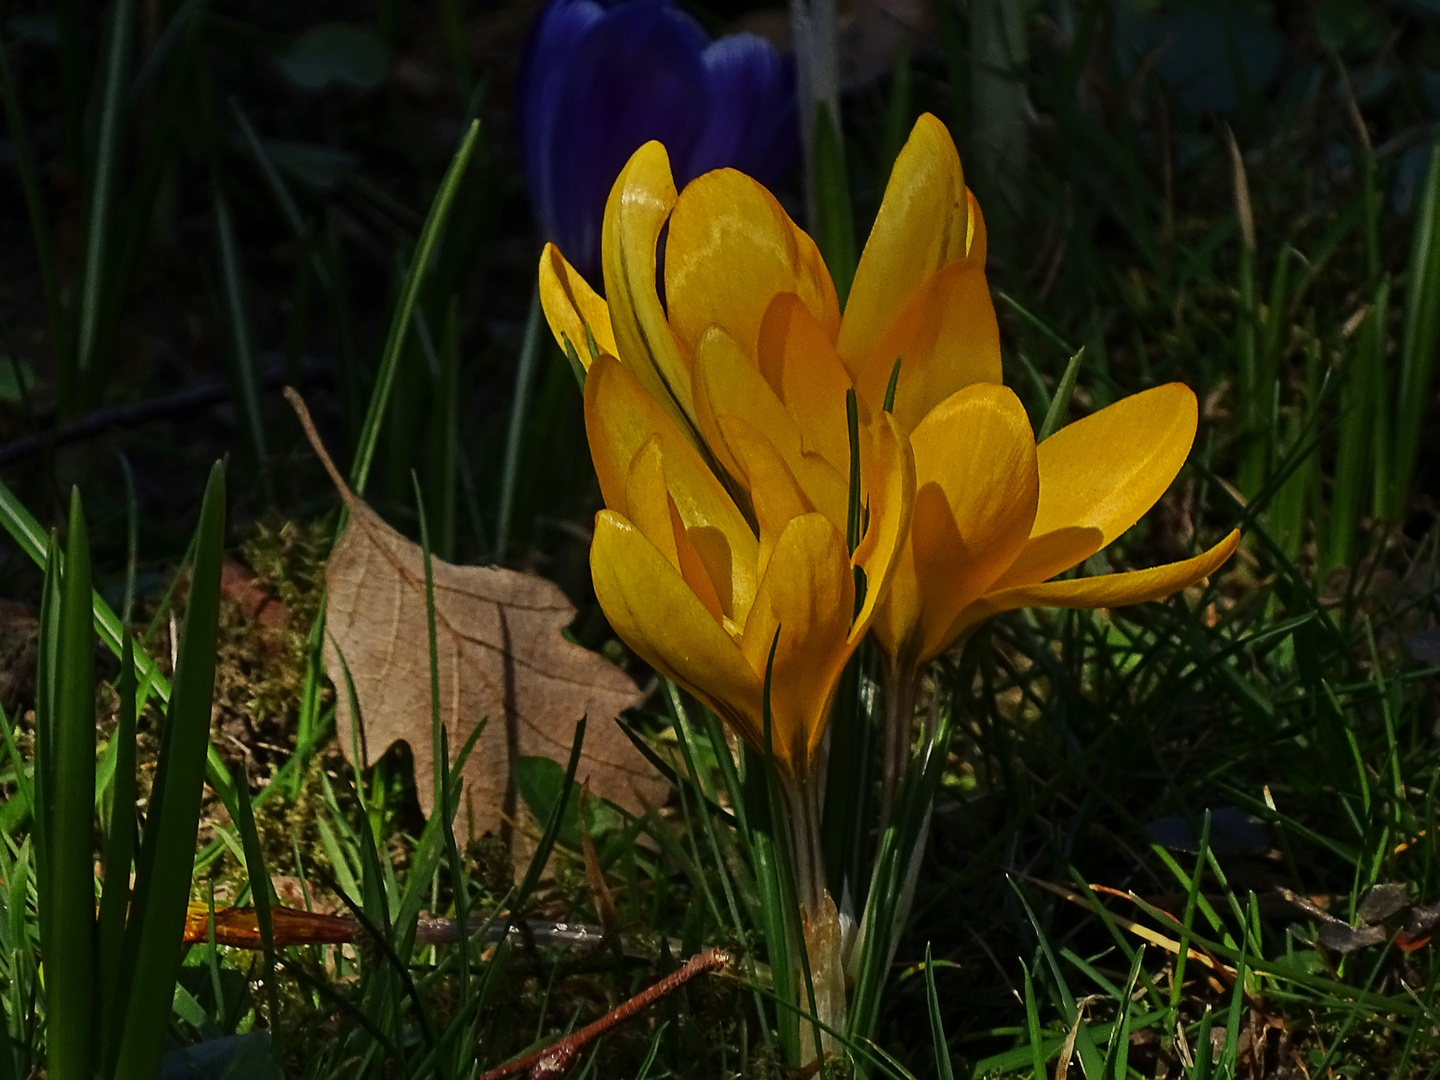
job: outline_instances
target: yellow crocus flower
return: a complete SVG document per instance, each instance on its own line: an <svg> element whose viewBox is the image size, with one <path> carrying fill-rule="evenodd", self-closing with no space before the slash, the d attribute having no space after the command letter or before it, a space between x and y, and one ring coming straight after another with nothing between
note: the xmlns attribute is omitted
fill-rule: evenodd
<svg viewBox="0 0 1440 1080"><path fill-rule="evenodd" d="M913 520L874 622L875 637L886 658L892 744L908 743L909 704L923 666L996 612L1027 606L1110 607L1165 597L1209 575L1235 551L1238 531L1196 558L1141 571L1055 582L1134 524L1168 487L1191 449L1197 421L1194 394L1176 383L1131 396L1064 429L1038 446L1020 401L1002 384L998 327L984 272L986 228L945 125L929 114L920 118L895 164L843 313L816 246L761 185L729 169L706 174L676 193L663 146L652 142L636 152L614 185L605 215L603 261L607 303L549 246L540 265L541 300L558 341L570 340L585 363L587 332L601 352L617 355L655 404L755 507L778 498L794 513L813 510L843 530L848 498L846 392L855 391L862 430L877 430L893 375L893 417L909 435L916 474Z"/></svg>
<svg viewBox="0 0 1440 1080"><path fill-rule="evenodd" d="M958 157L943 125L923 116L899 160L842 318L834 286L814 243L760 184L733 169L705 173L677 194L664 147L652 142L638 150L617 179L607 206L602 257L608 303L549 245L541 257L541 301L557 341L570 343L583 365L590 362L589 338L598 352L617 356L683 431L745 492L753 492L743 444L759 431L807 503L843 529L847 520L849 452L845 392L856 391L861 427L876 425L897 356L905 357L892 412L907 429L949 393L975 381L1000 381L998 330L983 271L984 223L960 173Z"/></svg>
<svg viewBox="0 0 1440 1080"><path fill-rule="evenodd" d="M590 565L597 597L616 632L651 666L690 690L755 746L764 747L763 699L766 671L771 670L771 747L782 779L797 790L811 779L840 673L869 626L907 530L913 470L906 438L894 422L873 429L868 479L874 507L866 535L852 555L844 531L776 486L764 485L754 497L754 528L701 454L630 370L603 352L590 365L584 392L587 435L606 507L596 518ZM757 470L774 468L763 439L745 446ZM874 582L857 613L853 567Z"/></svg>

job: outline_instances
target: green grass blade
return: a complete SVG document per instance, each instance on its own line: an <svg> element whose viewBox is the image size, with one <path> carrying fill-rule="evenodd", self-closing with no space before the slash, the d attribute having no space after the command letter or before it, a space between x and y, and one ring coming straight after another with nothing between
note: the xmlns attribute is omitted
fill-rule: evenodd
<svg viewBox="0 0 1440 1080"><path fill-rule="evenodd" d="M66 567L60 581L60 605L49 612L58 618L58 646L51 716L42 728L41 767L47 778L43 796L51 803L41 810L50 825L42 872L48 881L48 894L39 914L45 969L48 1074L58 1080L90 1080L93 1068L94 939L95 899L93 849L95 766L95 697L89 539L79 493L71 491Z"/></svg>
<svg viewBox="0 0 1440 1080"><path fill-rule="evenodd" d="M471 125L441 184L422 229L391 323L375 384L361 429L349 479L356 494L363 495L370 471L397 370L411 326L413 312L431 260L478 140L479 122L475 121Z"/></svg>
<svg viewBox="0 0 1440 1080"><path fill-rule="evenodd" d="M47 547L48 558L42 565L45 571L42 586L36 670L36 736L41 750L55 742L54 727L57 671L59 664L60 642L61 576L58 537L51 535ZM48 905L49 878L46 867L53 803L50 793L54 788L53 757L48 751L36 754L33 785L36 812L34 818L37 859L37 891L41 910Z"/></svg>
<svg viewBox="0 0 1440 1080"><path fill-rule="evenodd" d="M252 339L251 320L245 290L244 272L240 264L233 221L225 198L217 182L214 193L214 206L225 309L230 334L234 384L248 449L253 465L260 477L266 501L273 503L274 493L268 466L268 451L257 377L257 366Z"/></svg>
<svg viewBox="0 0 1440 1080"><path fill-rule="evenodd" d="M278 989L275 982L276 954L271 916L272 888L253 814L248 782L236 783L236 804L239 811L236 822L241 838L246 870L265 963L262 978L267 1007L268 1028L272 1039L272 1048L277 1061L283 1061Z"/></svg>
<svg viewBox="0 0 1440 1080"><path fill-rule="evenodd" d="M1388 518L1399 522L1407 512L1415 469L1420 452L1440 343L1440 138L1433 145L1423 194L1418 206L1405 289L1405 318L1396 401L1394 461Z"/></svg>
<svg viewBox="0 0 1440 1080"><path fill-rule="evenodd" d="M436 552L447 561L455 561L459 493L460 421L461 400L459 380L461 345L459 296L452 295L447 304L439 354L439 370L436 383L442 420L436 427L436 485L439 497Z"/></svg>
<svg viewBox="0 0 1440 1080"><path fill-rule="evenodd" d="M1056 432L1062 425L1065 418L1084 356L1085 350L1083 346L1070 358L1052 397L1037 437L1037 443L1042 442Z"/></svg>
<svg viewBox="0 0 1440 1080"><path fill-rule="evenodd" d="M1042 1030L1034 989L1033 979L1028 965L1022 965L1024 1000L1026 1019L1027 1048L1029 1052L1031 1068L1031 1080L1047 1080L1046 1067L1048 1052Z"/></svg>
<svg viewBox="0 0 1440 1080"><path fill-rule="evenodd" d="M130 900L130 878L134 857L136 833L136 806L138 798L136 768L136 684L131 636L125 635L117 689L120 703L117 725L112 737L116 747L114 777L111 790L110 829L104 849L104 881L99 914L97 1026L100 1037L98 1056L101 1073L109 1073L118 1043L121 970L126 914Z"/></svg>
<svg viewBox="0 0 1440 1080"><path fill-rule="evenodd" d="M1343 370L1344 383L1340 395L1339 439L1334 472L1334 484L1329 511L1329 535L1325 549L1326 565L1332 568L1351 565L1355 558L1357 534L1366 488L1375 464L1375 444L1377 425L1382 419L1376 414L1388 404L1381 395L1385 373L1385 350L1391 280L1387 277L1380 280L1371 309L1358 335L1350 361ZM1388 459L1391 452L1387 446L1381 453Z"/></svg>
<svg viewBox="0 0 1440 1080"><path fill-rule="evenodd" d="M128 91L127 107L134 108L140 101L149 85L162 71L193 22L209 4L209 0L186 0L170 18L146 58Z"/></svg>
<svg viewBox="0 0 1440 1080"><path fill-rule="evenodd" d="M538 356L541 350L541 308L538 289L532 296L516 374L502 472L501 496L498 512L494 557L498 561L502 560L509 541L515 501L519 483L520 461L523 448L525 423L528 413L529 399L536 373Z"/></svg>
<svg viewBox="0 0 1440 1080"><path fill-rule="evenodd" d="M76 346L77 392L82 395L87 391L83 384L94 359L103 303L110 224L111 199L121 152L121 126L124 109L125 81L133 22L133 0L114 0L105 38L106 48L101 78L101 104L89 186Z"/></svg>
<svg viewBox="0 0 1440 1080"><path fill-rule="evenodd" d="M230 109L245 145L251 152L272 195L275 199L295 238L302 241L307 239L309 231L293 194L242 107L234 97L229 100ZM328 289L330 280L319 254L312 249L311 257L322 285Z"/></svg>
<svg viewBox="0 0 1440 1080"><path fill-rule="evenodd" d="M857 265L856 242L853 213L845 155L837 118L831 116L826 104L817 101L814 134L814 181L817 221L813 223L817 244L834 283L841 306L845 304Z"/></svg>
<svg viewBox="0 0 1440 1080"><path fill-rule="evenodd" d="M205 770L216 662L221 572L225 527L225 484L223 466L217 463L211 472L201 509L195 560L174 685L137 865L135 888L126 937L124 972L130 984L120 997L128 1002L114 1074L115 1080L152 1080L158 1070L180 959L180 941L188 897Z"/></svg>
<svg viewBox="0 0 1440 1080"><path fill-rule="evenodd" d="M924 974L925 978L927 1007L932 1041L935 1055L937 1074L940 1080L954 1080L953 1066L940 1012L939 998L935 984L933 963L930 944L926 944Z"/></svg>

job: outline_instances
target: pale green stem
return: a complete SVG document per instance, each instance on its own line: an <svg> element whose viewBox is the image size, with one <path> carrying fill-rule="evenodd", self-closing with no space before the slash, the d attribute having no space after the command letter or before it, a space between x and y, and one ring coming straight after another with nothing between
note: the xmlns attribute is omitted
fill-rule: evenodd
<svg viewBox="0 0 1440 1080"><path fill-rule="evenodd" d="M820 826L819 784L785 779L781 785L795 877L796 897L801 910L804 954L811 978L807 988L804 968L797 966L794 972L802 1008L810 1008L810 991L813 987L815 1015L822 1025L834 1031L845 1031L847 1007L841 933L836 905L827 891ZM837 1053L840 1047L834 1037L821 1031L818 1047L815 1042L815 1028L803 1019L800 1026L802 1043L802 1066L823 1055Z"/></svg>

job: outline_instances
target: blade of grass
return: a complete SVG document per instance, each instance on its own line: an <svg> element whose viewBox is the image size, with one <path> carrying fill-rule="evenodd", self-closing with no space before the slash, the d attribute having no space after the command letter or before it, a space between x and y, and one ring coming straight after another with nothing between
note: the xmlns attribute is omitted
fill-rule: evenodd
<svg viewBox="0 0 1440 1080"><path fill-rule="evenodd" d="M134 896L126 931L124 972L127 984L120 995L126 1006L113 1080L150 1080L158 1071L180 958L180 943L188 897L204 777L216 663L221 571L225 528L225 484L223 466L217 462L211 473L202 503L195 560L174 685L137 863Z"/></svg>
<svg viewBox="0 0 1440 1080"><path fill-rule="evenodd" d="M41 873L48 879L47 902L39 911L45 973L48 1074L58 1080L90 1080L94 1066L93 1043L95 886L93 864L95 761L95 697L89 539L78 489L72 490L60 606L49 613L58 619L58 659L52 703L53 715L39 725L45 737L38 749L47 781L43 794L52 804L41 808L49 827Z"/></svg>
<svg viewBox="0 0 1440 1080"><path fill-rule="evenodd" d="M244 271L240 264L233 222L227 202L217 180L214 189L214 208L226 315L230 337L233 379L250 457L259 476L266 501L273 504L274 492L268 465L267 443L259 392L250 314L245 291Z"/></svg>
<svg viewBox="0 0 1440 1080"><path fill-rule="evenodd" d="M1085 349L1083 345L1069 360L1047 409L1045 417L1037 437L1037 443L1042 442L1053 434L1061 427L1069 406L1080 368L1084 357Z"/></svg>
<svg viewBox="0 0 1440 1080"><path fill-rule="evenodd" d="M940 1011L939 999L935 984L931 947L928 942L926 946L924 972L926 988L927 1009L939 1080L954 1080L953 1068Z"/></svg>
<svg viewBox="0 0 1440 1080"><path fill-rule="evenodd" d="M817 220L813 223L817 244L834 283L841 308L845 304L855 273L857 260L854 221L844 149L837 118L832 116L825 101L815 103L814 150L814 184Z"/></svg>
<svg viewBox="0 0 1440 1080"><path fill-rule="evenodd" d="M132 0L113 0L106 32L106 48L100 80L101 103L87 199L83 263L81 276L76 344L76 393L80 397L69 405L76 406L88 391L84 383L94 361L104 295L112 191L116 178L121 147L121 127L124 110L125 80L130 50L130 37L134 20Z"/></svg>
<svg viewBox="0 0 1440 1080"><path fill-rule="evenodd" d="M399 362L410 330L414 308L430 262L441 237L454 200L478 140L479 122L475 121L471 125L441 184L424 224L392 318L375 383L359 436L349 479L356 494L363 495L369 475Z"/></svg>
<svg viewBox="0 0 1440 1080"><path fill-rule="evenodd" d="M1048 1053L1042 1031L1034 990L1034 986L1029 965L1022 963L1024 1002L1026 1014L1026 1030L1031 1069L1031 1080L1048 1080L1045 1067L1048 1059Z"/></svg>
<svg viewBox="0 0 1440 1080"><path fill-rule="evenodd" d="M1384 277L1378 285L1372 307L1359 332L1350 362L1346 365L1340 400L1340 428L1329 517L1329 533L1325 553L1328 567L1352 566L1366 486L1377 463L1376 443L1383 417L1377 415L1387 404L1383 389L1390 290L1390 278ZM1392 452L1387 446L1381 453L1387 461Z"/></svg>
<svg viewBox="0 0 1440 1080"><path fill-rule="evenodd" d="M439 369L436 384L441 421L436 427L436 484L439 495L436 549L442 559L453 562L456 557L456 545L459 490L460 426L459 421L461 405L459 379L461 340L459 298L453 294L447 303L439 353Z"/></svg>
<svg viewBox="0 0 1440 1080"><path fill-rule="evenodd" d="M118 1028L117 1012L122 1000L119 996L126 913L130 902L130 877L135 854L137 789L136 762L136 683L133 660L133 640L127 632L124 639L120 674L116 688L120 703L116 728L111 739L116 743L115 770L111 793L110 830L105 842L103 887L99 913L97 1027L101 1039L97 1057L101 1073L106 1075L113 1068Z"/></svg>
<svg viewBox="0 0 1440 1080"><path fill-rule="evenodd" d="M532 295L516 372L502 469L501 496L498 510L494 556L497 562L503 560L509 542L514 506L519 483L520 463L530 395L538 366L538 356L541 350L541 308L538 288Z"/></svg>
<svg viewBox="0 0 1440 1080"><path fill-rule="evenodd" d="M210 0L186 0L172 16L151 49L129 89L126 104L127 108L136 108L149 85L164 68L183 35L208 4Z"/></svg>
<svg viewBox="0 0 1440 1080"><path fill-rule="evenodd" d="M1440 345L1440 137L1432 146L1424 191L1418 206L1405 285L1405 322L1401 347L1398 383L1396 389L1394 462L1389 499L1388 519L1399 522L1408 511L1411 487L1420 453Z"/></svg>
<svg viewBox="0 0 1440 1080"><path fill-rule="evenodd" d="M251 902L254 907L264 960L264 973L262 977L267 1008L267 1025L272 1039L271 1048L277 1062L284 1062L281 1018L278 989L275 982L277 966L276 953L271 915L272 887L254 818L247 777L242 777L236 788L236 802L239 812L236 821L242 842L246 872L250 886Z"/></svg>

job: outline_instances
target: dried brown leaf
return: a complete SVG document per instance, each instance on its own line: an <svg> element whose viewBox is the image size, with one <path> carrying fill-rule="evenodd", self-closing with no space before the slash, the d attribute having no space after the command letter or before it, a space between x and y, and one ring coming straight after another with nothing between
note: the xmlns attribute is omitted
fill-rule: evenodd
<svg viewBox="0 0 1440 1080"><path fill-rule="evenodd" d="M487 723L463 769L464 789L456 821L475 838L489 832L503 834L517 807L510 762L520 756L542 756L567 761L577 721L589 717L577 781L588 782L590 791L636 813L663 799L667 786L614 721L621 711L643 700L633 680L603 657L562 637L576 611L559 587L544 578L502 568L456 566L432 557L441 714L453 758L479 722ZM393 529L349 489L325 451L298 393L285 391L350 515L326 565L327 616L326 669L337 689L337 733L347 758L358 740L367 766L398 740L407 743L413 756L417 797L427 816L434 806L434 766L431 727L431 690L423 554L420 547ZM363 722L363 741L353 737L345 674L347 666Z"/></svg>

